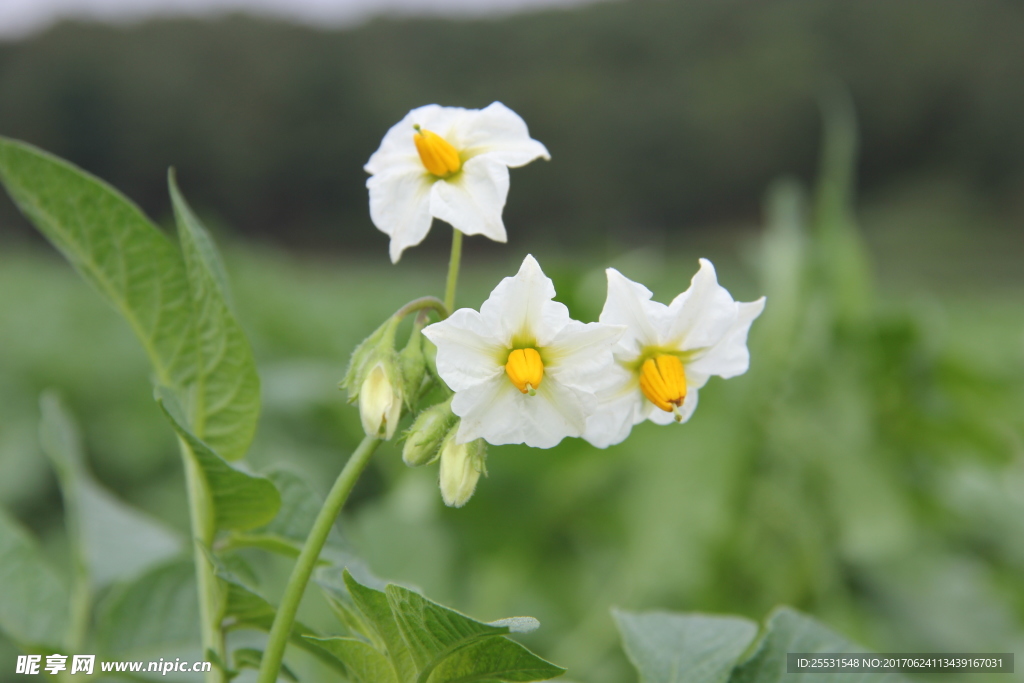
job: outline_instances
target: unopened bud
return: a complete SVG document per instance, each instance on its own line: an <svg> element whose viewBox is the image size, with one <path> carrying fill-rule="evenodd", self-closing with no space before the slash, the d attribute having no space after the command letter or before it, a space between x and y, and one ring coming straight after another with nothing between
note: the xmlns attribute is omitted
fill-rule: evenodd
<svg viewBox="0 0 1024 683"><path fill-rule="evenodd" d="M462 445L456 442L457 428L450 431L441 447L440 462L440 490L445 504L451 507L461 507L471 498L481 474L486 474L485 460L486 454L486 444L481 438Z"/></svg>
<svg viewBox="0 0 1024 683"><path fill-rule="evenodd" d="M442 443L458 420L450 410L451 399L431 407L421 412L410 428L403 449L403 460L409 466L413 467L431 463L438 457Z"/></svg>
<svg viewBox="0 0 1024 683"><path fill-rule="evenodd" d="M360 415L366 435L388 439L393 436L401 416L403 394L394 363L389 363L386 356L370 369L362 383L358 395Z"/></svg>
<svg viewBox="0 0 1024 683"><path fill-rule="evenodd" d="M424 338L421 333L422 325L417 321L407 344L399 355L399 359L405 390L405 397L407 404L411 409L418 399L426 370L426 363L423 353L422 342Z"/></svg>

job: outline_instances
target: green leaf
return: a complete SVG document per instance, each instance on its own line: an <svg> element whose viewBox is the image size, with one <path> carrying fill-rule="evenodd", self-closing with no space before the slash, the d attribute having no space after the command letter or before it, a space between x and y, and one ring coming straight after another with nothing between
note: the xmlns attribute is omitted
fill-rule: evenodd
<svg viewBox="0 0 1024 683"><path fill-rule="evenodd" d="M45 393L41 400L40 437L43 449L56 470L64 499L68 530L76 555L83 559L88 577L97 588L114 581L134 577L147 568L179 554L183 546L182 539L173 531L158 521L120 501L94 481L86 467L77 424L58 397L52 393Z"/></svg>
<svg viewBox="0 0 1024 683"><path fill-rule="evenodd" d="M763 635L757 649L751 657L738 666L729 683L772 683L790 679L793 675L787 675L787 653L807 652L852 653L866 652L863 648L830 630L815 620L790 608L784 607L775 610L768 618ZM798 674L801 683L905 683L906 678L894 673L812 673Z"/></svg>
<svg viewBox="0 0 1024 683"><path fill-rule="evenodd" d="M352 683L400 683L394 669L386 656L376 650L369 644L363 641L350 638L337 637L327 638L319 638L307 637L307 640L330 653L343 663L347 671L347 678Z"/></svg>
<svg viewBox="0 0 1024 683"><path fill-rule="evenodd" d="M69 588L42 558L34 542L27 532L0 508L0 628L9 638L23 649L52 652L61 650L66 641L69 625Z"/></svg>
<svg viewBox="0 0 1024 683"><path fill-rule="evenodd" d="M865 651L816 621L789 608L779 608L770 615L759 640L752 646L757 631L754 623L738 617L684 614L614 612L628 657L637 669L642 683L774 683L797 678L808 683L905 683L905 679L897 674L809 673L795 675L787 674L787 653L814 652L852 653ZM739 661L745 652L753 652L743 662Z"/></svg>
<svg viewBox="0 0 1024 683"><path fill-rule="evenodd" d="M251 347L230 308L227 280L222 261L211 238L181 195L172 172L169 176L169 186L194 309L193 314L197 332L197 371L189 396L190 423L193 432L228 460L236 460L244 455L254 435L260 408L260 386Z"/></svg>
<svg viewBox="0 0 1024 683"><path fill-rule="evenodd" d="M218 558L214 557L208 550L202 549L207 559L214 567L218 577L225 582L226 596L224 616L226 629L252 629L270 632L277 610L241 577ZM337 659L304 638L304 636L319 636L314 630L297 620L293 622L289 638L290 642L304 649L339 670L344 671Z"/></svg>
<svg viewBox="0 0 1024 683"><path fill-rule="evenodd" d="M438 664L427 679L427 683L466 683L497 680L513 682L546 680L563 674L566 670L540 658L518 643L503 637L481 639L457 650Z"/></svg>
<svg viewBox="0 0 1024 683"><path fill-rule="evenodd" d="M0 179L20 209L94 287L122 314L140 340L153 366L158 384L172 388L189 408L187 423L194 433L231 461L242 457L253 436L259 409L259 384L250 347L229 308L223 267L211 240L173 185L171 189L184 256L128 199L107 184L68 163L27 144L0 137Z"/></svg>
<svg viewBox="0 0 1024 683"><path fill-rule="evenodd" d="M266 473L266 477L272 481L281 496L281 506L276 516L266 526L244 533L233 533L228 540L228 547L256 547L290 557L297 557L303 546L324 500L298 475L286 469L277 469ZM339 532L333 527L324 548L324 558L329 557L335 549L341 550L343 543Z"/></svg>
<svg viewBox="0 0 1024 683"><path fill-rule="evenodd" d="M481 622L433 602L410 590L391 584L386 587L385 592L391 610L403 638L417 667L421 672L428 669L456 649L477 639L489 636L499 636L509 633L508 627L500 627Z"/></svg>
<svg viewBox="0 0 1024 683"><path fill-rule="evenodd" d="M247 668L258 670L261 666L263 651L253 648L238 648L233 653L233 657L236 670ZM281 665L280 673L286 680L297 682L298 678L285 664Z"/></svg>
<svg viewBox="0 0 1024 683"><path fill-rule="evenodd" d="M280 508L281 498L273 483L267 478L247 473L232 466L219 456L205 443L186 428L181 409L172 393L163 386L156 389L156 400L180 437L187 445L203 471L212 501L215 523L217 529L251 529L265 524L274 518Z"/></svg>
<svg viewBox="0 0 1024 683"><path fill-rule="evenodd" d="M176 248L143 214L133 203L107 184L68 163L30 145L0 137L0 179L23 213L72 264L125 318L145 348L160 383L177 388L187 386L195 376L195 339L190 292L184 264Z"/></svg>
<svg viewBox="0 0 1024 683"><path fill-rule="evenodd" d="M141 657L149 654L166 657L169 648L194 650L197 655L202 650L199 629L200 618L198 607L194 565L190 560L182 558L155 567L134 581L117 586L101 605L97 615L97 646L101 654L115 658L132 655Z"/></svg>
<svg viewBox="0 0 1024 683"><path fill-rule="evenodd" d="M400 680L405 681L413 680L417 670L411 653L392 611L387 595L383 592L360 584L346 569L343 574L343 579L349 595L355 606L374 629L376 638L370 638L379 642L386 651Z"/></svg>
<svg viewBox="0 0 1024 683"><path fill-rule="evenodd" d="M627 656L639 673L643 683L727 683L738 659L757 635L758 627L754 622L739 617L680 614L673 614L661 612L635 613L613 610Z"/></svg>

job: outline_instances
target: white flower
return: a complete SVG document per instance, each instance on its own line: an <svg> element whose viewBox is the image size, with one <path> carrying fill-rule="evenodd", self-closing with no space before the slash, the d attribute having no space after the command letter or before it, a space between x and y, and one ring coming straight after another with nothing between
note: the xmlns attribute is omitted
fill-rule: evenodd
<svg viewBox="0 0 1024 683"><path fill-rule="evenodd" d="M554 446L567 436L581 436L588 416L598 405L594 394L606 373L613 370L612 346L625 329L620 326L572 321L565 305L553 301L555 288L532 256L527 256L516 276L503 279L478 311L460 308L447 319L422 330L437 347L437 367L439 375L455 393L451 410L461 418L456 441L463 444L481 437L492 444L524 443L541 449Z"/></svg>
<svg viewBox="0 0 1024 683"><path fill-rule="evenodd" d="M648 419L658 424L687 421L696 407L698 391L712 374L726 378L743 374L749 367L749 357L746 342L750 326L764 308L765 298L748 303L734 301L728 291L718 284L713 264L701 258L699 271L692 279L690 288L678 296L668 306L651 300L652 294L646 287L630 280L613 268L607 269L608 291L600 322L625 325L627 330L615 347L616 366L600 395L601 407L588 419L584 439L601 448L624 441L633 425Z"/></svg>
<svg viewBox="0 0 1024 683"><path fill-rule="evenodd" d="M523 166L538 158L550 159L544 144L530 138L526 124L518 115L498 101L481 110L426 105L413 110L389 130L364 168L371 176L367 181L370 197L370 214L376 227L391 237L390 256L393 263L397 263L404 249L419 244L427 234L434 217L444 220L465 234L480 234L499 242L507 241L502 214L509 187L509 167Z"/></svg>

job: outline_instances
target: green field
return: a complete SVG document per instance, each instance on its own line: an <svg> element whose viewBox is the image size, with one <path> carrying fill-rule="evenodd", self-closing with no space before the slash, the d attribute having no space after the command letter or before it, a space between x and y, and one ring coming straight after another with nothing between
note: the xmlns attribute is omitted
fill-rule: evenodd
<svg viewBox="0 0 1024 683"><path fill-rule="evenodd" d="M611 265L649 284L661 301L686 288L700 254L716 259L722 282L741 300L767 292L769 305L751 336L752 371L732 381L711 380L693 420L680 427L639 426L626 443L601 451L573 438L550 450L492 446L487 477L466 509L444 509L436 491L436 469L406 469L395 446L384 444L340 523L352 547L380 576L420 586L428 595L483 618L522 613L538 616L545 628L527 644L571 670L573 679L598 682L630 679L607 607L739 613L760 619L773 605L787 603L814 614L839 631L882 651L1012 651L1024 636L1024 332L1020 283L984 266L1006 250L974 244L961 266L958 250L886 231L881 218L867 230L883 279L871 281L840 265L857 252L857 241L829 253L821 221L804 228L787 211L784 190L769 228L668 253L638 248L603 261L537 253L575 317L595 320L603 299L603 267ZM121 497L186 533L184 485L173 438L150 398L147 363L128 328L53 252L20 246L0 254L0 411L0 501L42 537L48 554L65 566L59 492L37 443L38 397L46 388L59 390L83 425L90 463L100 480ZM235 245L226 252L240 318L252 341L263 380L264 410L250 460L256 469L287 462L325 489L362 434L357 412L336 388L352 347L414 292L440 292L442 267L426 258L397 267ZM477 307L498 277L514 272L518 254L501 261L474 262L472 240L459 301ZM281 585L289 565L255 553L252 558L270 586ZM306 620L321 624L328 616L310 602ZM898 213L891 207L867 212L868 218Z"/></svg>

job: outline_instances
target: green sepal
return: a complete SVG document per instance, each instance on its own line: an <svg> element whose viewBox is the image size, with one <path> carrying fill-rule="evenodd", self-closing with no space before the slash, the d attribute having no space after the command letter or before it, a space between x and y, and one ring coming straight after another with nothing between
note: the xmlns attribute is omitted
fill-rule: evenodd
<svg viewBox="0 0 1024 683"><path fill-rule="evenodd" d="M397 327L400 320L393 315L355 348L351 356L345 375L338 386L347 391L347 399L350 404L358 399L359 392L368 372L375 364L382 352L389 350L394 357L392 363L397 364L397 355L394 351L394 340Z"/></svg>
<svg viewBox="0 0 1024 683"><path fill-rule="evenodd" d="M416 319L407 344L399 354L399 363L404 384L403 394L406 407L412 410L423 392L423 381L426 374L426 363L423 352L423 336L421 332L426 319L422 313Z"/></svg>

